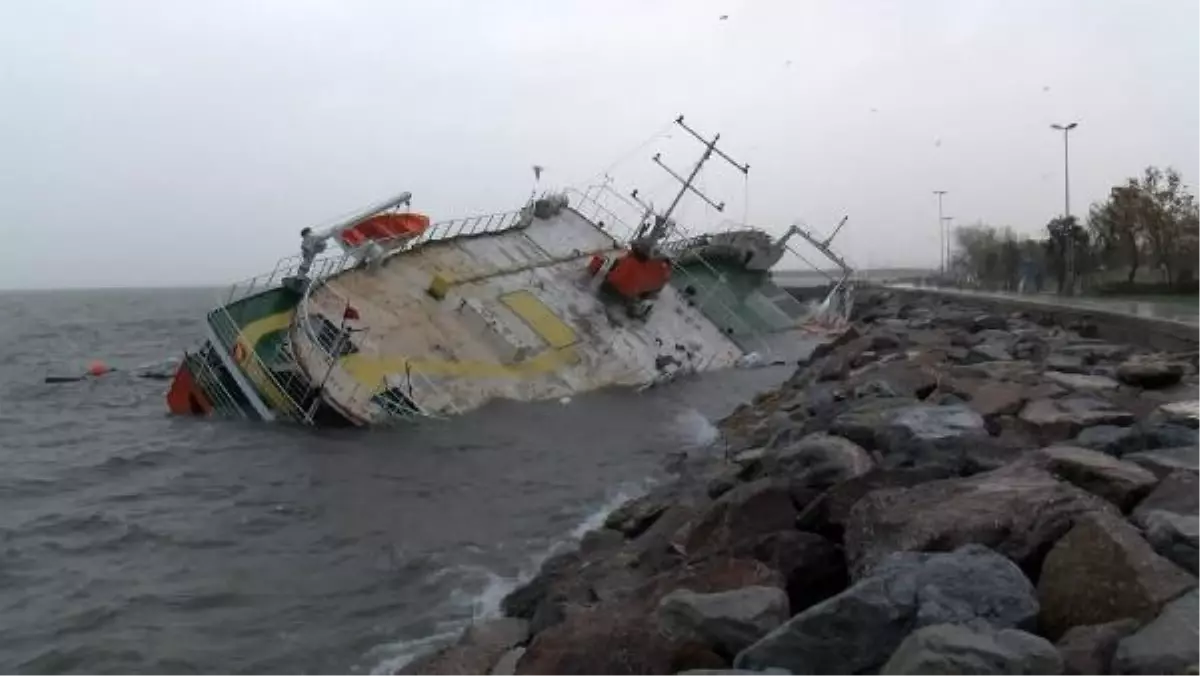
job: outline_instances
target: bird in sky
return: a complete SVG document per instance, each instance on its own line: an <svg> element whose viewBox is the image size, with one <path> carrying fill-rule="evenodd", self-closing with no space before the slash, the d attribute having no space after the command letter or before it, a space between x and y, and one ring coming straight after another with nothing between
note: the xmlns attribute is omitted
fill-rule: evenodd
<svg viewBox="0 0 1200 676"><path fill-rule="evenodd" d="M723 21L728 19L729 15L728 14L724 14L719 17L719 20Z"/></svg>

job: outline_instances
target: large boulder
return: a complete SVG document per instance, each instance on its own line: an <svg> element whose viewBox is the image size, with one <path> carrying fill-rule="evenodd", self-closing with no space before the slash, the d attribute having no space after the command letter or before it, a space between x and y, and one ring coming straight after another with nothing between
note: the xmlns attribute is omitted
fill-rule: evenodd
<svg viewBox="0 0 1200 676"><path fill-rule="evenodd" d="M455 644L412 660L397 672L401 674L485 674L512 648L527 640L529 633L529 623L519 618L499 618L469 627Z"/></svg>
<svg viewBox="0 0 1200 676"><path fill-rule="evenodd" d="M884 466L893 467L945 466L957 469L965 465L966 450L970 445L988 437L984 419L967 405L944 405L921 404L895 410L886 425L876 432L877 445L884 454Z"/></svg>
<svg viewBox="0 0 1200 676"><path fill-rule="evenodd" d="M1064 673L1084 675L1111 673L1111 662L1119 641L1137 629L1140 623L1129 618L1098 625L1077 626L1069 629L1055 645L1064 663Z"/></svg>
<svg viewBox="0 0 1200 676"><path fill-rule="evenodd" d="M1089 392L1115 390L1119 387L1119 383L1113 379L1097 375L1087 375L1075 373L1068 373L1053 371L1047 371L1043 376L1053 382L1075 391Z"/></svg>
<svg viewBox="0 0 1200 676"><path fill-rule="evenodd" d="M1131 520L1140 528L1156 552L1195 575L1198 571L1198 559L1200 551L1200 483L1195 472L1184 471L1171 474L1158 485L1153 492L1142 501L1132 513Z"/></svg>
<svg viewBox="0 0 1200 676"><path fill-rule="evenodd" d="M767 477L737 486L712 503L691 528L683 545L686 554L694 558L732 550L739 542L756 539L760 535L789 528L794 524L797 511L792 499L790 486L788 482Z"/></svg>
<svg viewBox="0 0 1200 676"><path fill-rule="evenodd" d="M1130 354L1132 347L1125 345L1114 344L1091 340L1084 340L1061 346L1055 351L1060 354L1080 357L1086 364L1091 365L1103 362L1110 362L1122 360Z"/></svg>
<svg viewBox="0 0 1200 676"><path fill-rule="evenodd" d="M790 611L795 613L838 593L845 589L848 583L844 557L840 548L820 535L794 530L784 530L762 536L756 541L742 545L734 550L734 556L758 560L784 576Z"/></svg>
<svg viewBox="0 0 1200 676"><path fill-rule="evenodd" d="M1015 463L1002 468L968 477L934 481L906 489L880 490L867 495L853 507L845 528L846 555L853 578L859 578L890 553L900 551L940 550L976 543L988 546L1014 560L1034 577L1049 546L1069 530L1078 516L1094 511L1116 512L1108 503L1059 480L1044 470L1025 463Z"/></svg>
<svg viewBox="0 0 1200 676"><path fill-rule="evenodd" d="M1168 422L1195 428L1200 426L1200 400L1192 399L1184 401L1173 401L1158 407L1159 411Z"/></svg>
<svg viewBox="0 0 1200 676"><path fill-rule="evenodd" d="M562 622L535 635L516 665L516 674L663 674L691 668L721 666L716 655L717 665L703 657L705 651L699 651L701 664L695 662L697 651L689 649L693 644L669 638L659 631L651 614L642 609L619 604L582 609L570 615Z"/></svg>
<svg viewBox="0 0 1200 676"><path fill-rule="evenodd" d="M1143 467L1162 478L1176 471L1186 471L1194 474L1200 471L1200 455L1196 446L1165 448L1128 454L1123 459Z"/></svg>
<svg viewBox="0 0 1200 676"><path fill-rule="evenodd" d="M834 541L842 541L845 525L855 504L865 496L874 491L889 488L907 488L928 482L955 476L955 472L945 467L918 467L920 468L876 469L832 487L808 504L797 517L796 526L802 530L821 534ZM799 609L794 604L792 609Z"/></svg>
<svg viewBox="0 0 1200 676"><path fill-rule="evenodd" d="M959 384L959 388L969 394L968 406L987 420L1002 415L1013 415L1019 412L1028 397L1028 388L1020 384L1002 381L979 380L972 381L968 384Z"/></svg>
<svg viewBox="0 0 1200 676"><path fill-rule="evenodd" d="M969 627L948 624L926 626L915 631L904 640L881 670L880 674L1062 674L1063 662L1055 647L1042 638L1016 629L973 629Z"/></svg>
<svg viewBox="0 0 1200 676"><path fill-rule="evenodd" d="M1050 370L1067 373L1087 373L1091 368L1084 363L1084 359L1080 355L1074 354L1067 354L1059 352L1054 352L1047 356L1044 363L1046 368Z"/></svg>
<svg viewBox="0 0 1200 676"><path fill-rule="evenodd" d="M710 648L718 654L731 659L740 651L782 624L790 616L787 597L783 591L774 587L751 586L729 591L709 594L700 594L687 590L678 590L667 595L660 601L656 614L659 628L669 637L685 641L693 641Z"/></svg>
<svg viewBox="0 0 1200 676"><path fill-rule="evenodd" d="M1200 424L1200 401L1194 400L1163 403L1159 408L1161 415L1168 421L1188 426L1194 429Z"/></svg>
<svg viewBox="0 0 1200 676"><path fill-rule="evenodd" d="M1122 383L1147 389L1158 389L1168 387L1179 382L1185 373L1185 367L1183 363L1169 361L1156 357L1133 357L1120 364L1117 370L1117 377Z"/></svg>
<svg viewBox="0 0 1200 676"><path fill-rule="evenodd" d="M1120 641L1113 659L1113 672L1121 674L1173 674L1194 673L1200 656L1198 649L1198 616L1200 612L1197 591L1194 589L1166 605L1154 620L1139 630Z"/></svg>
<svg viewBox="0 0 1200 676"><path fill-rule="evenodd" d="M1011 561L983 547L968 546L949 553L899 553L887 559L872 576L862 580L842 593L806 609L738 655L733 666L745 669L781 667L796 673L859 673L880 667L913 629L928 625L953 624L1001 628L1027 626L1036 616L1037 606L1032 585Z"/></svg>
<svg viewBox="0 0 1200 676"><path fill-rule="evenodd" d="M676 499L675 491L668 489L653 492L625 503L609 514L605 520L603 527L621 532L627 537L634 538L647 530Z"/></svg>
<svg viewBox="0 0 1200 676"><path fill-rule="evenodd" d="M798 484L822 489L866 472L874 466L874 462L863 448L846 438L818 432L806 436L792 443L784 444L779 447L768 449L760 460L762 473L773 477L785 477Z"/></svg>
<svg viewBox="0 0 1200 676"><path fill-rule="evenodd" d="M845 409L837 413L830 421L828 427L829 433L846 438L868 450L877 449L876 434L888 424L896 411L918 403L916 399L901 397L864 399L850 403Z"/></svg>
<svg viewBox="0 0 1200 676"><path fill-rule="evenodd" d="M1045 635L1056 638L1072 627L1099 624L1125 618L1146 620L1154 616L1166 602L1195 585L1195 579L1177 566L1155 553L1135 529L1120 518L1097 514L1085 516L1051 549L1044 562L1038 584L1038 594L1041 605L1040 626Z"/></svg>
<svg viewBox="0 0 1200 676"><path fill-rule="evenodd" d="M1079 433L1083 428L1101 424L1122 425L1131 425L1135 420L1134 414L1117 408L1108 401L1090 396L1075 396L1062 399L1038 399L1028 402L1023 408L1019 416L1022 421L1031 428L1043 442L1050 443L1067 440Z"/></svg>
<svg viewBox="0 0 1200 676"><path fill-rule="evenodd" d="M1146 442L1143 430L1136 426L1128 427L1123 427L1112 425L1097 425L1097 426L1085 428L1071 441L1071 445L1087 448L1103 452L1114 457L1121 457L1128 453L1144 450Z"/></svg>
<svg viewBox="0 0 1200 676"><path fill-rule="evenodd" d="M968 352L968 361L985 362L1003 361L1012 360L1013 357L1005 344L997 342L987 342L971 347Z"/></svg>
<svg viewBox="0 0 1200 676"><path fill-rule="evenodd" d="M715 556L702 561L692 562L658 574L634 590L625 600L635 603L651 612L663 597L677 590L684 589L699 593L717 593L752 586L764 586L785 589L785 581L781 573L760 561L752 559L726 556Z"/></svg>
<svg viewBox="0 0 1200 676"><path fill-rule="evenodd" d="M1109 501L1123 511L1127 511L1148 494L1158 481L1154 474L1134 463L1126 462L1094 450L1069 446L1055 446L1034 451L1034 460L1057 477Z"/></svg>

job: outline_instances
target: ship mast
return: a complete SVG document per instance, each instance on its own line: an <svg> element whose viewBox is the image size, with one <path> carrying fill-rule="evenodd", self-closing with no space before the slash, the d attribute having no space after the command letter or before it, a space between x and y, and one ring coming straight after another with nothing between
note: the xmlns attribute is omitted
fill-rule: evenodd
<svg viewBox="0 0 1200 676"><path fill-rule="evenodd" d="M716 134L711 141L707 140L697 132L685 124L682 114L674 122L706 146L704 151L686 179L679 175L661 160L661 153L656 153L652 160L680 183L681 187L664 213L660 215L655 215L654 226L650 230L648 220L641 225L635 235L634 240L645 246L653 245L665 237L670 217L686 193L690 191L698 196L719 212L723 212L725 203L716 203L693 186L693 182L703 166L714 153L719 156L744 174L748 174L749 164L739 164L716 146L721 134ZM647 207L647 216L652 210ZM633 195L637 200L636 189Z"/></svg>

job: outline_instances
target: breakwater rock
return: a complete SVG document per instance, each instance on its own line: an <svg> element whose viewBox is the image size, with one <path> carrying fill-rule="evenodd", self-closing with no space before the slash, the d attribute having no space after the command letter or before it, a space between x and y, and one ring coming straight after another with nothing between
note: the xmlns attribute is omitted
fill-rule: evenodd
<svg viewBox="0 0 1200 676"><path fill-rule="evenodd" d="M549 558L537 576L503 600L504 617L466 632L458 643L413 663L422 673L898 673L1195 673L1198 658L1195 634L1197 547L1197 353L1166 353L1098 340L1086 325L1057 326L1013 314L987 313L963 299L917 298L870 290L860 295L850 329L818 350L778 389L762 393L719 422L721 445L711 455L688 458L676 480L620 507L574 551Z"/></svg>

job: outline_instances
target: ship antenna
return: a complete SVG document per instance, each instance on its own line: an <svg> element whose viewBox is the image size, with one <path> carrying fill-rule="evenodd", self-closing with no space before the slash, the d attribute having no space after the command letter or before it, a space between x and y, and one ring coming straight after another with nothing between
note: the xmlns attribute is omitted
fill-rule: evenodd
<svg viewBox="0 0 1200 676"><path fill-rule="evenodd" d="M681 184L679 191L663 214L656 216L655 228L648 234L651 243L658 241L665 235L668 222L670 217L686 193L690 190L719 212L723 212L725 206L724 202L716 203L692 185L703 166L714 153L748 176L749 164L740 164L716 147L720 137L719 133L714 136L711 141L706 139L684 122L684 116L680 115L674 122L706 146L704 151L686 179L681 176L665 164L661 159L661 153L657 154L651 159Z"/></svg>

